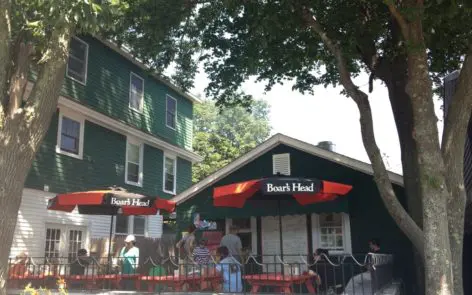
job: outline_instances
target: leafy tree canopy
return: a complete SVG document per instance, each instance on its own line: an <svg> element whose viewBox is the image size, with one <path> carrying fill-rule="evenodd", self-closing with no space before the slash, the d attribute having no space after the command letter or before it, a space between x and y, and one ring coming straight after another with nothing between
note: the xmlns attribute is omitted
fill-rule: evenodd
<svg viewBox="0 0 472 295"><path fill-rule="evenodd" d="M270 107L267 102L260 100L255 100L251 102L249 111L241 106L225 109L220 111L214 102L207 100L195 107L194 122L194 151L204 157L204 161L193 166L193 183L197 182L219 169L230 163L238 157L249 151L264 141L269 137L271 129L269 119Z"/></svg>

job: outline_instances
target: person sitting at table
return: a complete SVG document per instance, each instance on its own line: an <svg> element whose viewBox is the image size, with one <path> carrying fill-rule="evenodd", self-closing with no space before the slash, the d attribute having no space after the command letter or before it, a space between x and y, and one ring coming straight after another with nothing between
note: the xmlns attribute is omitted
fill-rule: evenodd
<svg viewBox="0 0 472 295"><path fill-rule="evenodd" d="M89 266L90 262L88 259L87 255L88 253L86 249L79 249L77 253L77 258L70 266L70 274L73 275L84 275L85 273L85 269Z"/></svg>
<svg viewBox="0 0 472 295"><path fill-rule="evenodd" d="M227 247L222 246L217 249L217 256L219 257L219 261L216 267L216 271L223 275L223 292L235 292L239 293L243 291L241 271L241 266L237 259L231 256Z"/></svg>
<svg viewBox="0 0 472 295"><path fill-rule="evenodd" d="M331 266L329 263L329 252L327 249L317 248L313 256L315 264L310 267L310 270L314 272L315 276L315 280L314 282L317 287L319 291L326 291L326 286L332 277L331 272L327 269Z"/></svg>
<svg viewBox="0 0 472 295"><path fill-rule="evenodd" d="M198 242L198 245L194 248L193 253L193 260L199 265L205 265L209 264L210 260L210 251L206 245L207 244L207 240L205 237L201 237Z"/></svg>
<svg viewBox="0 0 472 295"><path fill-rule="evenodd" d="M139 261L139 249L136 245L136 240L134 235L128 235L125 240L125 245L120 252L119 259L121 263L121 275L132 275L137 274L137 270ZM126 290L134 290L134 284L133 280L125 279L123 281L123 288Z"/></svg>
<svg viewBox="0 0 472 295"><path fill-rule="evenodd" d="M27 265L28 255L24 252L22 252L16 256L14 261L12 263L9 271L9 275L12 276L23 276L27 275L27 270L26 263Z"/></svg>

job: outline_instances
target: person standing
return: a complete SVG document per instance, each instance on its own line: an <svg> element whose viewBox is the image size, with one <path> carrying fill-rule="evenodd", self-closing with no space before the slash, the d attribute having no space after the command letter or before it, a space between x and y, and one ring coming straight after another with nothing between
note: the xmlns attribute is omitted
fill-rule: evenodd
<svg viewBox="0 0 472 295"><path fill-rule="evenodd" d="M136 245L136 240L134 235L128 235L125 240L125 246L121 249L120 253L119 258L121 262L121 270L123 275L132 275L137 274L137 270L139 263L139 249ZM123 280L123 288L126 290L133 290L134 288L133 280L126 279L128 280Z"/></svg>
<svg viewBox="0 0 472 295"><path fill-rule="evenodd" d="M191 263L190 258L191 258L193 254L193 250L195 246L195 236L196 226L192 223L187 230L187 234L183 236L181 240L176 244L176 246L179 250L179 263L181 267L180 270L182 273L186 273L188 268L189 267Z"/></svg>
<svg viewBox="0 0 472 295"><path fill-rule="evenodd" d="M238 230L239 229L235 226L233 224L230 228L230 232L223 237L220 243L220 247L225 247L229 250L229 255L234 257L234 258L240 262L243 262L241 261L242 253L242 243L240 237L236 234Z"/></svg>
<svg viewBox="0 0 472 295"><path fill-rule="evenodd" d="M209 264L210 260L210 251L206 245L207 244L207 240L205 237L201 237L199 241L197 246L194 248L193 253L193 260L199 265L205 265Z"/></svg>

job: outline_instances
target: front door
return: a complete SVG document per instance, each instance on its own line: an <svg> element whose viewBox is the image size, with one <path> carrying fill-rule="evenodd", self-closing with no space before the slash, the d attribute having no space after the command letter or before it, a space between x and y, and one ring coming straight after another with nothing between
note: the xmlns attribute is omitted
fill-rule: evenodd
<svg viewBox="0 0 472 295"><path fill-rule="evenodd" d="M44 255L49 261L58 260L61 258L67 258L67 263L71 263L76 259L78 250L82 248L86 248L88 243L86 237L87 232L85 227L62 225L57 225L47 224L46 230L45 251Z"/></svg>

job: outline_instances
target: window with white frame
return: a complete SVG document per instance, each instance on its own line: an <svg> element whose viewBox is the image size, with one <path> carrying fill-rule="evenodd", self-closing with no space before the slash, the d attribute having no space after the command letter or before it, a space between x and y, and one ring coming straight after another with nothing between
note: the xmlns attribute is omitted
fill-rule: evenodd
<svg viewBox="0 0 472 295"><path fill-rule="evenodd" d="M72 37L70 43L69 57L67 65L66 76L83 84L86 84L87 77L88 49L88 44L82 40L76 37Z"/></svg>
<svg viewBox="0 0 472 295"><path fill-rule="evenodd" d="M146 226L147 222L145 216L133 216L117 215L116 217L115 230L116 234L121 235L125 235L132 234L138 236L147 236Z"/></svg>
<svg viewBox="0 0 472 295"><path fill-rule="evenodd" d="M171 194L175 194L176 188L176 158L172 156L168 155L164 155L163 184L163 191Z"/></svg>
<svg viewBox="0 0 472 295"><path fill-rule="evenodd" d="M52 259L57 258L67 257L70 264L76 259L78 250L83 248L87 248L88 241L87 240L87 231L85 227L81 227L66 225L54 225L50 224L46 226L45 249L44 256Z"/></svg>
<svg viewBox="0 0 472 295"><path fill-rule="evenodd" d="M126 160L125 183L133 185L142 186L143 172L143 144L129 138L127 140Z"/></svg>
<svg viewBox="0 0 472 295"><path fill-rule="evenodd" d="M177 100L171 96L167 95L166 98L166 123L167 127L174 129L176 128L176 124L177 104Z"/></svg>
<svg viewBox="0 0 472 295"><path fill-rule="evenodd" d="M130 85L129 104L130 108L131 108L140 112L141 112L143 108L144 92L144 80L139 76L131 72L130 77Z"/></svg>
<svg viewBox="0 0 472 295"><path fill-rule="evenodd" d="M343 213L332 213L328 214L319 214L319 242L320 248L336 251L344 251L346 248L346 242L343 218Z"/></svg>
<svg viewBox="0 0 472 295"><path fill-rule="evenodd" d="M74 114L61 110L59 115L57 139L56 152L60 153L77 158L82 159L83 155L84 133L84 118Z"/></svg>

